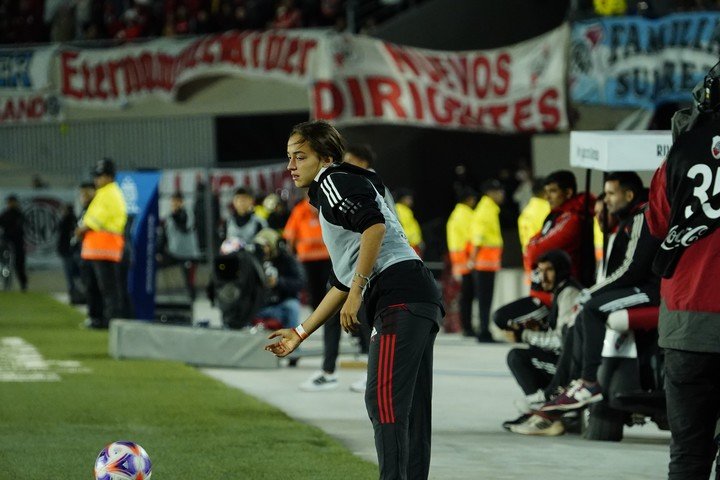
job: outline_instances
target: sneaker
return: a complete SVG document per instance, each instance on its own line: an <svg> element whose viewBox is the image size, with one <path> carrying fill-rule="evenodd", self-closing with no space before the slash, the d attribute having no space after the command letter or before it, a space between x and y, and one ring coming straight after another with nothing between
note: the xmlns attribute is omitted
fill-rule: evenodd
<svg viewBox="0 0 720 480"><path fill-rule="evenodd" d="M564 429L562 422L558 420L552 420L536 414L534 414L528 418L525 422L515 425L510 426L510 432L526 435L551 436L563 435Z"/></svg>
<svg viewBox="0 0 720 480"><path fill-rule="evenodd" d="M525 413L520 415L520 416L513 420L508 420L502 423L502 427L507 430L511 432L511 426L516 425L523 423L529 419L532 415L531 413Z"/></svg>
<svg viewBox="0 0 720 480"><path fill-rule="evenodd" d="M304 391L322 391L334 389L338 387L338 378L337 374L331 374L321 371L312 376L300 385L300 389Z"/></svg>
<svg viewBox="0 0 720 480"><path fill-rule="evenodd" d="M602 391L599 383L591 384L581 379L573 381L563 394L560 395L553 400L540 407L539 411L545 412L556 411L565 411L578 409L590 404L595 403L603 399Z"/></svg>
<svg viewBox="0 0 720 480"><path fill-rule="evenodd" d="M367 375L365 374L362 378L354 382L350 385L350 390L354 392L363 393L364 393L366 389L367 379Z"/></svg>
<svg viewBox="0 0 720 480"><path fill-rule="evenodd" d="M539 389L538 391L534 393L521 398L514 401L514 404L520 413L530 413L539 410L547 401L544 391Z"/></svg>

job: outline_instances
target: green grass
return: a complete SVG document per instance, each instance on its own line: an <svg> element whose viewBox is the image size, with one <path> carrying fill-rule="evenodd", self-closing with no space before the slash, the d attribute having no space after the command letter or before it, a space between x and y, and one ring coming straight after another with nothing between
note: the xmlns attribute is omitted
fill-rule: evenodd
<svg viewBox="0 0 720 480"><path fill-rule="evenodd" d="M112 360L107 354L107 333L78 329L83 316L72 308L39 294L0 293L0 337L19 337L34 345L47 360L78 360L91 371L83 373L62 373L59 382L0 382L0 480L71 480L91 479L95 457L104 445L115 440L132 440L142 445L152 458L154 480L356 479L377 478L377 467L356 457L320 430L294 421L278 410L200 373L195 369L177 362Z"/></svg>

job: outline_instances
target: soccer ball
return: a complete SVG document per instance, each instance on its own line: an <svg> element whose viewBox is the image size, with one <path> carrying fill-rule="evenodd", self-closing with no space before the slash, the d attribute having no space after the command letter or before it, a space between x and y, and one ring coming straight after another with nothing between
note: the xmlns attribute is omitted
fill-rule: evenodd
<svg viewBox="0 0 720 480"><path fill-rule="evenodd" d="M103 448L96 459L94 471L96 480L149 480L151 477L151 461L145 450L139 445L129 441L119 441L110 444Z"/></svg>

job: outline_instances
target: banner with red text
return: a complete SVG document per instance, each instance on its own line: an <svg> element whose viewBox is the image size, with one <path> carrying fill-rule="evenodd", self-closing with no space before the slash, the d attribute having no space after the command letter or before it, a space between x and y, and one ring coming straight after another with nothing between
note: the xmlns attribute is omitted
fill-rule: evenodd
<svg viewBox="0 0 720 480"><path fill-rule="evenodd" d="M105 49L64 49L59 53L60 93L69 104L84 106L107 106L122 107L152 95L172 101L181 84L206 76L231 75L257 79L274 79L303 84L308 82L312 59L320 34L313 32L286 31L244 32L232 31L187 39L157 39L145 43Z"/></svg>
<svg viewBox="0 0 720 480"><path fill-rule="evenodd" d="M182 84L207 76L230 75L253 79L273 79L308 87L313 117L342 125L375 124L379 123L499 132L553 131L567 129L565 102L566 47L569 39L569 26L564 26L525 42L492 50L449 52L404 47L368 37L310 30L306 31L229 32L190 39L161 39L104 50L64 49L59 53L60 91L63 101L80 106L122 107L152 95L171 101Z"/></svg>
<svg viewBox="0 0 720 480"><path fill-rule="evenodd" d="M63 116L58 99L55 95L47 92L18 92L10 94L6 94L0 93L0 126L11 124L39 122L62 120Z"/></svg>
<svg viewBox="0 0 720 480"><path fill-rule="evenodd" d="M454 52L432 51L401 46L364 37L330 36L319 46L318 59L311 94L311 103L314 117L343 125L371 124L380 122L406 125L468 129L496 132L553 131L567 128L565 97L566 46L569 34L568 26L561 26L553 31L525 42L493 50Z"/></svg>

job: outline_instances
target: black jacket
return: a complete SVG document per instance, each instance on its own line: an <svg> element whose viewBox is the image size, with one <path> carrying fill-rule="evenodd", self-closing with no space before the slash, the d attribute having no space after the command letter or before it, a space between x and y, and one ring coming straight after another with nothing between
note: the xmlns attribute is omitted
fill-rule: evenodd
<svg viewBox="0 0 720 480"><path fill-rule="evenodd" d="M659 290L660 279L652 270L652 263L660 244L659 240L651 235L644 214L647 207L647 203L642 203L633 207L627 214L622 216L606 258L604 267L605 277L602 281L589 288L588 293L595 295L611 290L629 287L653 286Z"/></svg>
<svg viewBox="0 0 720 480"><path fill-rule="evenodd" d="M24 245L24 216L20 209L12 208L7 208L0 216L0 227L3 231L3 238L15 245Z"/></svg>

